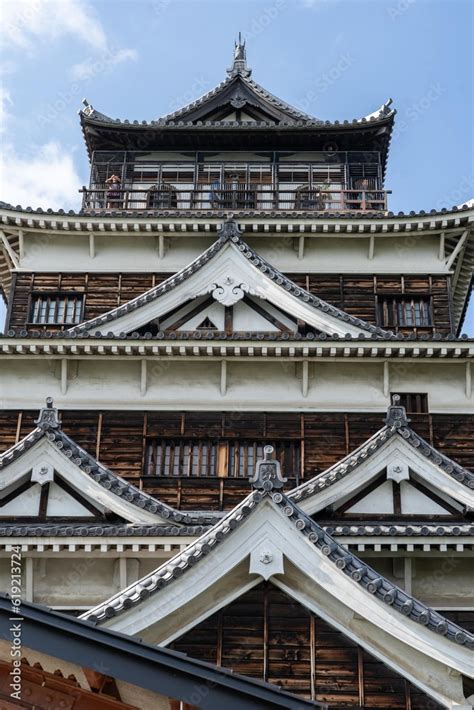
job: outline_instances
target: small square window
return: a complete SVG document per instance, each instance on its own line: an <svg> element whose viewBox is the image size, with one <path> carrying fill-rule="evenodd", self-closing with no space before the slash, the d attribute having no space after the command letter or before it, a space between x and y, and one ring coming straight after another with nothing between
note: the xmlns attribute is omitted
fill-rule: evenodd
<svg viewBox="0 0 474 710"><path fill-rule="evenodd" d="M83 307L84 299L83 295L71 294L35 294L32 298L32 304L30 318L30 323L45 325L72 325L79 324L83 318Z"/></svg>
<svg viewBox="0 0 474 710"><path fill-rule="evenodd" d="M427 327L432 327L431 307L430 298L405 295L407 296L385 297L379 300L379 319L380 325L387 327L404 327L408 328Z"/></svg>

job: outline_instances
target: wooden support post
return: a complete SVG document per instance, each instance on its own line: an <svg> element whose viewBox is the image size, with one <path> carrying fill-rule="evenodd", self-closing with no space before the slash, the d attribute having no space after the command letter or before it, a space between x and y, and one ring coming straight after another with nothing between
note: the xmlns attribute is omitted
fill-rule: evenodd
<svg viewBox="0 0 474 710"><path fill-rule="evenodd" d="M19 268L19 263L17 255L11 246L4 232L0 230L0 238L4 248L10 259L12 263L14 268Z"/></svg>
<svg viewBox="0 0 474 710"><path fill-rule="evenodd" d="M147 389L147 360L143 358L141 361L141 365L140 388L140 392L141 396L145 396Z"/></svg>
<svg viewBox="0 0 474 710"><path fill-rule="evenodd" d="M472 373L471 362L466 362L466 381L465 386L466 396L469 400L472 396Z"/></svg>
<svg viewBox="0 0 474 710"><path fill-rule="evenodd" d="M302 395L304 398L307 397L309 388L309 364L307 359L302 362Z"/></svg>
<svg viewBox="0 0 474 710"><path fill-rule="evenodd" d="M67 359L63 358L61 361L61 394L64 395L67 393L68 383L68 368Z"/></svg>
<svg viewBox="0 0 474 710"><path fill-rule="evenodd" d="M89 255L91 259L94 259L96 254L95 249L95 237L94 233L90 233L89 236Z"/></svg>
<svg viewBox="0 0 474 710"><path fill-rule="evenodd" d="M127 557L120 557L118 561L119 565L119 588L124 589L128 586L127 563Z"/></svg>
<svg viewBox="0 0 474 710"><path fill-rule="evenodd" d="M440 261L444 261L445 259L445 233L443 230L440 235L439 249L439 253L438 257Z"/></svg>
<svg viewBox="0 0 474 710"><path fill-rule="evenodd" d="M369 261L374 259L375 245L375 239L374 235L371 235L369 239L369 246L368 257Z"/></svg>
<svg viewBox="0 0 474 710"><path fill-rule="evenodd" d="M383 364L383 393L385 398L389 397L390 391L390 378L389 363L390 362L386 361Z"/></svg>
<svg viewBox="0 0 474 710"><path fill-rule="evenodd" d="M28 556L25 560L25 601L30 602L34 602L34 577L33 558Z"/></svg>
<svg viewBox="0 0 474 710"><path fill-rule="evenodd" d="M298 245L298 259L303 261L304 257L304 253L305 239L304 235L299 236Z"/></svg>
<svg viewBox="0 0 474 710"><path fill-rule="evenodd" d="M448 260L447 265L446 263L447 271L451 269L459 253L463 247L467 239L468 234L468 230L465 230L459 239L451 255Z"/></svg>
<svg viewBox="0 0 474 710"><path fill-rule="evenodd" d="M412 578L413 574L412 559L408 557L404 557L404 589L407 594L410 595L412 594Z"/></svg>
<svg viewBox="0 0 474 710"><path fill-rule="evenodd" d="M220 392L221 396L225 396L227 391L227 362L225 359L221 359L220 382Z"/></svg>
<svg viewBox="0 0 474 710"><path fill-rule="evenodd" d="M22 229L20 229L18 234L19 238L19 260L21 261L23 260L25 255L24 240L24 233Z"/></svg>
<svg viewBox="0 0 474 710"><path fill-rule="evenodd" d="M158 238L158 252L159 258L161 261L164 257L165 253L165 240L164 235L160 234Z"/></svg>

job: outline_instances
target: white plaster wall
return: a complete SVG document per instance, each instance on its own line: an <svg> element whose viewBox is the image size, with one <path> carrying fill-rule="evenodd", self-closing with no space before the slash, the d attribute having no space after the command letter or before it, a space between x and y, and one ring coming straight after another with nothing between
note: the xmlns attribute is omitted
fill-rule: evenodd
<svg viewBox="0 0 474 710"><path fill-rule="evenodd" d="M446 273L444 263L438 259L439 237L435 235L414 235L408 233L399 237L376 237L373 260L368 258L369 246L369 236L317 236L305 235L303 260L298 258L299 233L281 235L270 232L264 236L252 236L252 231L243 235L244 240L262 256L282 271L306 273L313 271L328 273ZM182 269L209 247L218 238L215 231L206 236L165 236L165 256L160 260L158 249L158 234L127 233L105 234L95 233L95 255L92 259L89 252L89 235L82 233L59 234L51 232L25 233L24 240L25 255L20 264L22 269L43 271L160 272L174 272Z"/></svg>
<svg viewBox="0 0 474 710"><path fill-rule="evenodd" d="M62 408L173 409L264 410L367 411L384 412L389 402L383 391L383 362L374 360L357 362L316 360L310 370L309 389L306 398L302 393L302 385L295 362L261 359L227 362L227 391L221 395L221 361L171 360L150 359L148 363L147 390L141 395L140 384L141 363L139 359L83 359L76 370L71 360L67 393L61 394L59 360L21 359L4 360L0 370L0 408L38 408L47 396L53 396L58 407ZM427 365L425 361L390 365L390 391L428 392L431 412L474 413L473 398L465 395L465 366L461 363L440 362Z"/></svg>
<svg viewBox="0 0 474 710"><path fill-rule="evenodd" d="M474 608L474 557L467 555L456 557L447 555L441 558L417 558L414 565L414 571L412 581L412 594L432 607L457 607L464 608L469 607Z"/></svg>
<svg viewBox="0 0 474 710"><path fill-rule="evenodd" d="M118 562L112 559L101 558L90 555L82 558L78 555L71 558L63 559L58 558L38 559L34 561L33 573L34 577L34 601L41 604L71 606L84 606L98 603L120 590L120 580L118 572Z"/></svg>

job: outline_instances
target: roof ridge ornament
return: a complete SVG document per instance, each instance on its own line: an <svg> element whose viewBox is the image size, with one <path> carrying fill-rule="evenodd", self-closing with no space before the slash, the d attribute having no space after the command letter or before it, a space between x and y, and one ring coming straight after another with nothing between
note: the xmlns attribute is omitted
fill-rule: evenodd
<svg viewBox="0 0 474 710"><path fill-rule="evenodd" d="M274 489L281 489L288 479L282 476L280 463L274 457L274 447L267 444L264 448L264 458L257 461L256 464L255 474L249 479L254 488L263 490L268 492Z"/></svg>
<svg viewBox="0 0 474 710"><path fill-rule="evenodd" d="M237 222L231 216L223 222L218 232L219 239L223 241L231 240L236 241L241 238L242 232L239 227Z"/></svg>
<svg viewBox="0 0 474 710"><path fill-rule="evenodd" d="M385 424L390 427L400 428L409 426L410 420L407 416L406 410L404 406L400 405L400 395L394 394L392 397L392 404L388 406L387 415L385 420Z"/></svg>
<svg viewBox="0 0 474 710"><path fill-rule="evenodd" d="M39 414L38 419L34 421L38 428L43 430L50 429L56 429L60 428L60 423L58 413L58 409L53 406L53 397L46 397L46 407L41 408Z"/></svg>
<svg viewBox="0 0 474 710"><path fill-rule="evenodd" d="M232 66L227 70L227 74L232 78L237 76L241 76L248 79L251 75L252 71L247 65L246 50L246 43L242 39L241 32L239 32L238 40L234 44L234 57Z"/></svg>

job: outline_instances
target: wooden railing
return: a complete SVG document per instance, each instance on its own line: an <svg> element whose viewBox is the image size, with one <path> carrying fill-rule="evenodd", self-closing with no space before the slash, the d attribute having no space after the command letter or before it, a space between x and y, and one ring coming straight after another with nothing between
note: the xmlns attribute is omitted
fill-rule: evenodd
<svg viewBox="0 0 474 710"><path fill-rule="evenodd" d="M251 183L247 185L237 184L219 185L207 183L189 187L179 184L164 183L160 185L142 187L120 188L103 186L91 188L82 187L84 212L95 211L161 211L165 210L268 211L313 211L317 212L334 211L387 211L387 191L375 189L310 188L306 186L284 186L274 187L268 184Z"/></svg>

